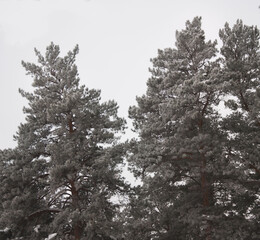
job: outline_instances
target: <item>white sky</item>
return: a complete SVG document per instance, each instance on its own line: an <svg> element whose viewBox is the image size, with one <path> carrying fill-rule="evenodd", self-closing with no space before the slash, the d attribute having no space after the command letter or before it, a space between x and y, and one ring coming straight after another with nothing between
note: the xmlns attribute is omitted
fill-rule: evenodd
<svg viewBox="0 0 260 240"><path fill-rule="evenodd" d="M196 16L202 16L202 22L207 38L213 40L217 38L219 29L223 28L225 21L233 25L237 19L242 19L246 25L260 25L260 0L0 0L0 107L1 111L0 120L0 149L16 146L12 139L18 126L25 119L21 109L27 102L18 94L18 87L30 91L32 80L25 72L21 65L21 60L32 62L37 62L34 52L34 46L44 54L46 46L52 41L59 45L63 54L72 49L79 43L80 51L76 62L82 83L88 87L102 89L102 100L115 99L120 106L119 115L127 118L129 105L135 105L135 97L144 94L146 90L146 82L149 77L148 67L152 67L149 59L157 56L157 49L163 49L167 47L174 47L175 37L175 31L183 29L187 20L191 20ZM129 130L128 136L132 136Z"/></svg>

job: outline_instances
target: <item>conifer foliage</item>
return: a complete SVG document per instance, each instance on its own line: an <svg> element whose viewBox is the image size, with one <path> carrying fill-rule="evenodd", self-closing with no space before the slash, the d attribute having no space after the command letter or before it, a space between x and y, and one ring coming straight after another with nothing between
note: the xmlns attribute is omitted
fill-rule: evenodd
<svg viewBox="0 0 260 240"><path fill-rule="evenodd" d="M124 144L118 144L118 134L124 130L125 120L117 116L118 105L112 100L101 104L100 91L80 86L78 72L74 61L78 51L78 45L64 57L60 57L60 48L52 43L47 48L44 57L37 49L38 64L21 62L28 74L33 77L34 93L19 91L30 103L24 110L27 120L20 125L15 138L18 144L16 148L0 151L0 237L15 239L92 240L221 240L259 240L260 213L259 209L260 199L260 55L259 47L260 33L257 28L244 25L240 19L232 28L227 23L219 33L222 44L218 52L217 42L206 40L200 17L196 17L191 21L186 21L185 29L176 32L176 47L158 50L158 56L152 59L151 76L148 80L146 94L137 98L137 105L129 108L129 117L133 120L134 130L139 136ZM142 180L142 184L130 189L122 180L120 166L126 157L132 172ZM127 193L127 200L122 207L111 200L114 195ZM221 107L223 103L228 110L228 114L223 115Z"/></svg>
<svg viewBox="0 0 260 240"><path fill-rule="evenodd" d="M257 28L244 26L239 20L232 30L226 25L224 30L220 30L220 36L223 41L221 52L224 58L216 59L216 42L206 41L204 32L201 28L201 18L197 17L191 21L187 21L185 29L176 33L176 47L158 51L158 56L152 60L151 78L147 81L147 91L145 95L137 98L137 106L130 107L129 113L139 138L129 143L129 159L133 172L143 180L143 185L135 189L137 193L130 197L130 203L127 210L129 215L128 224L129 240L135 235L142 239L252 239L257 239L257 224L259 224L259 167L259 96L259 32ZM227 107L232 111L224 120L218 108L221 99L225 99Z"/></svg>
<svg viewBox="0 0 260 240"><path fill-rule="evenodd" d="M260 45L259 46L260 35L259 31L256 27L244 25L242 21L238 20L232 28L227 24L220 30L219 34L223 44L221 48L223 67L223 79L224 81L223 88L226 98L226 106L230 109L231 113L223 120L222 127L227 132L229 137L227 153L228 161L234 167L228 169L229 175L234 177L231 185L227 189L226 194L233 198L228 204L235 214L231 214L233 227L239 229L240 239L258 239L260 234L259 226L260 178L260 160L259 162L260 150L259 140L260 132L260 97L259 93L260 87L260 57L259 53ZM229 181L225 180L225 185Z"/></svg>
<svg viewBox="0 0 260 240"><path fill-rule="evenodd" d="M78 45L64 57L60 57L60 48L52 43L47 47L45 56L35 49L39 64L21 62L28 74L33 77L34 92L30 93L20 90L23 97L27 98L29 106L23 109L26 115L26 122L20 126L16 138L19 147L10 153L2 154L1 160L5 167L1 175L6 191L2 191L2 199L4 208L1 214L1 223L3 227L11 228L14 237L23 237L23 239L47 239L49 234L54 234L57 239L85 239L89 240L100 239L108 239L116 234L119 225L115 223L116 205L111 202L111 197L115 194L123 191L125 186L120 176L120 170L118 166L122 161L122 146L116 144L116 134L124 129L125 121L117 116L118 105L113 101L100 103L100 91L87 88L79 85L79 79L75 59L78 49Z"/></svg>

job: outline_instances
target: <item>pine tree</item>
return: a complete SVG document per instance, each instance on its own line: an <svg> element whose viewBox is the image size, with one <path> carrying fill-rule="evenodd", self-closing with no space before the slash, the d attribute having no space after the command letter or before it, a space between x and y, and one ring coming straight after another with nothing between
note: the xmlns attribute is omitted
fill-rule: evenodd
<svg viewBox="0 0 260 240"><path fill-rule="evenodd" d="M4 211L1 215L2 223L5 218L9 219L7 227L11 226L13 232L16 237L23 237L27 239L42 239L50 234L56 234L56 239L85 239L89 240L102 239L108 239L112 236L116 236L117 230L120 226L115 222L115 214L117 210L117 205L111 202L111 198L114 194L123 192L125 188L118 165L122 163L123 146L117 143L117 133L123 131L125 121L117 116L118 105L113 101L100 103L100 91L80 86L77 68L75 64L75 58L78 51L78 45L63 58L59 56L60 52L59 46L52 43L47 47L45 57L37 49L35 52L38 58L38 64L22 62L26 70L33 78L34 93L30 93L20 90L21 95L28 100L29 106L23 109L26 115L26 122L20 125L19 130L15 138L19 144L14 158L9 158L10 166L6 171L11 171L14 176L15 187L9 182L9 190L14 195L7 197ZM17 190L17 184L21 185L21 189ZM22 226L21 221L27 223ZM8 176L10 182L12 177Z"/></svg>
<svg viewBox="0 0 260 240"><path fill-rule="evenodd" d="M172 239L173 235L177 239L191 239L195 238L210 239L213 231L214 214L214 185L218 180L220 170L219 166L222 158L222 138L225 138L219 129L218 114L213 106L218 106L220 93L219 70L219 64L212 59L216 56L216 42L206 41L204 32L201 28L201 18L197 17L191 22L187 20L185 29L176 33L176 49L158 50L158 57L152 60L153 65L152 76L148 81L146 95L137 99L138 107L130 107L130 116L134 121L135 130L139 133L139 140L133 145L130 160L133 166L133 171L142 176L144 184L142 188L146 201L156 206L157 218L151 210L149 217L152 221L149 239Z"/></svg>
<svg viewBox="0 0 260 240"><path fill-rule="evenodd" d="M241 237L238 239L257 239L260 233L258 227L260 222L259 207L259 200L260 193L259 189L260 179L260 160L259 162L260 149L259 145L260 141L259 137L260 131L260 117L259 113L260 105L260 86L259 82L260 70L260 59L259 44L260 34L257 27L244 25L242 21L238 20L232 28L227 23L219 34L223 44L221 51L223 58L223 73L224 85L223 89L225 93L226 105L231 112L223 121L223 128L229 133L229 148L227 154L230 163L235 166L232 171L234 176L232 188L227 188L227 192L231 198L230 205L232 204L233 213L233 226L240 230Z"/></svg>
<svg viewBox="0 0 260 240"><path fill-rule="evenodd" d="M19 235L27 236L27 234L31 234L30 230L27 227L30 225L28 217L30 216L31 212L36 211L44 206L44 202L43 199L37 199L38 192L42 191L42 185L35 179L36 173L40 175L41 162L32 164L28 159L28 155L21 155L20 151L16 149L13 150L9 149L2 151L1 158L1 185L0 189L1 199L1 204L3 208L0 217L0 224L2 229L8 229L12 232L12 236L21 236Z"/></svg>
<svg viewBox="0 0 260 240"><path fill-rule="evenodd" d="M134 128L139 135L138 139L132 141L129 146L129 160L134 174L142 178L143 183L130 197L130 205L126 208L128 225L128 239L132 239L134 235L141 239L165 239L257 239L259 235L259 128L259 63L259 32L257 28L244 26L241 20L231 29L227 23L224 29L220 31L220 37L224 43L221 49L222 58L214 60L216 53L216 42L206 42L200 18L194 18L193 22L187 21L185 30L176 33L176 49L158 50L158 57L153 59L152 77L148 80L146 95L137 98L138 106L131 107L129 111L131 117L134 121ZM232 113L225 117L222 116L218 106L222 98L229 109Z"/></svg>

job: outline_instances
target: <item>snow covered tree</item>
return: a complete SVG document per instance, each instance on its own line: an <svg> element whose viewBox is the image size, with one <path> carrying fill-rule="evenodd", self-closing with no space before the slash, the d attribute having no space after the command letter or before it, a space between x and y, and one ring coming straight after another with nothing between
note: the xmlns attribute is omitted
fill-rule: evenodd
<svg viewBox="0 0 260 240"><path fill-rule="evenodd" d="M178 236L182 239L192 239L196 237L202 239L210 239L214 217L214 185L218 179L221 170L219 166L222 158L222 140L224 136L219 129L218 114L214 108L219 102L220 86L219 77L219 64L212 59L216 56L216 42L206 41L204 32L201 28L201 18L197 17L191 22L187 20L185 29L176 33L176 49L158 50L158 57L152 60L153 66L151 70L152 76L148 81L146 95L137 98L138 106L130 108L130 116L134 121L135 130L139 133L139 140L133 145L130 159L135 173L142 177L144 184L142 188L145 193L144 197L148 203L153 204L154 211L148 211L150 214L149 218L153 220L150 225L150 239L164 239ZM157 212L158 217L152 212Z"/></svg>
<svg viewBox="0 0 260 240"><path fill-rule="evenodd" d="M185 29L176 33L176 49L159 50L158 56L152 60L153 66L151 70L152 77L148 80L146 95L137 98L138 105L130 108L129 113L134 122L134 129L140 136L129 144L129 159L133 173L142 178L144 184L136 189L136 193L130 196L130 203L126 211L128 226L128 239L132 239L134 235L147 240L158 239L162 240L171 239L257 239L259 222L259 107L260 100L259 79L259 32L257 28L244 26L241 20L231 29L228 24L220 32L220 37L224 43L221 52L224 58L216 59L216 42L205 41L204 33L201 27L201 18L195 17L192 22L187 21ZM223 97L227 106L233 112L226 117L222 116L218 106Z"/></svg>
<svg viewBox="0 0 260 240"><path fill-rule="evenodd" d="M241 239L257 239L260 233L258 229L260 222L259 208L260 194L259 188L260 184L260 163L259 159L260 153L260 84L259 80L260 74L260 59L259 44L260 34L257 27L244 25L239 19L231 29L228 23L219 33L222 42L221 53L223 57L223 76L224 84L223 89L225 93L226 105L231 112L223 121L223 128L228 132L229 138L227 156L229 164L234 166L228 170L234 175L232 185L229 184L226 189L230 199L229 202L230 207L233 211L233 217L228 222L232 221L233 228L240 229Z"/></svg>
<svg viewBox="0 0 260 240"><path fill-rule="evenodd" d="M32 163L29 159L29 155L27 153L22 155L20 150L15 149L13 150L9 149L1 152L1 173L0 177L1 183L0 191L2 211L0 215L0 223L1 229L9 229L13 236L26 236L36 232L31 232L30 225L30 214L45 207L45 201L38 197L46 184L42 184L39 180L38 182L36 177L40 177L42 172L42 164L39 162ZM41 223L47 223L47 219L42 218Z"/></svg>
<svg viewBox="0 0 260 240"><path fill-rule="evenodd" d="M9 158L10 166L5 170L13 172L5 175L9 180L13 177L15 182L14 186L9 182L9 192L13 195L6 198L5 208L1 216L2 221L7 218L6 226L16 229L23 228L21 231L13 230L15 236L27 239L42 239L50 234L56 234L54 239L85 239L89 240L106 239L116 236L119 224L115 222L115 213L118 205L111 203L111 196L124 191L125 185L121 177L119 165L122 161L123 147L117 143L117 133L124 129L125 121L117 116L118 105L113 101L100 103L100 91L80 86L77 68L75 64L75 58L78 51L78 45L64 57L60 57L60 48L52 43L47 47L45 57L37 49L35 52L38 58L38 64L22 62L26 70L33 78L34 93L30 93L20 90L21 94L29 101L29 106L23 109L26 115L26 122L20 125L16 138L18 145L13 158ZM23 186L18 190L17 184ZM20 226L22 220L25 224Z"/></svg>

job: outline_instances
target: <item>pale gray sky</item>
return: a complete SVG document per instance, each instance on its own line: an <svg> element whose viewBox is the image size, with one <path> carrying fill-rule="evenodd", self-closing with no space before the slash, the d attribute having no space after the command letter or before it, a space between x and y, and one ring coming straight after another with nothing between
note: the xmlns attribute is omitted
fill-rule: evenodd
<svg viewBox="0 0 260 240"><path fill-rule="evenodd" d="M102 90L102 100L115 99L120 106L119 115L127 118L128 106L135 104L135 95L143 95L146 90L146 82L150 75L147 68L151 66L150 58L156 57L158 48L174 47L175 37L175 31L183 29L187 20L191 20L196 16L202 16L203 29L206 33L206 37L213 40L217 38L219 29L223 27L225 22L229 22L232 26L238 18L243 20L246 25L260 25L260 0L114 0L0 0L0 107L1 111L0 122L1 129L0 138L0 149L15 146L13 135L17 130L18 125L25 119L21 109L27 103L18 93L19 87L29 91L32 90L31 86L32 80L25 72L21 65L21 60L36 62L34 46L44 54L46 46L52 41L60 46L62 53L69 51L78 43L80 50L77 61L81 82L90 88L97 88Z"/></svg>

